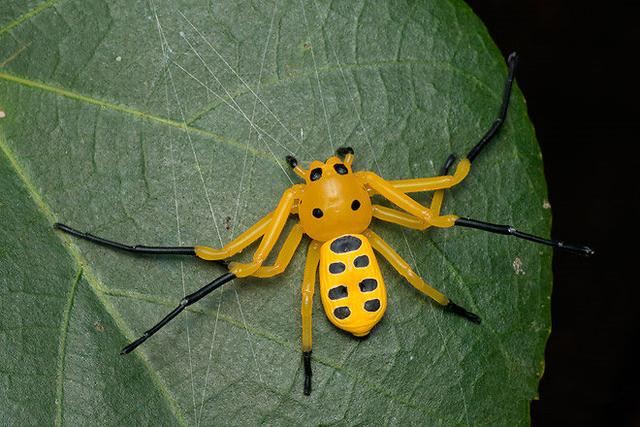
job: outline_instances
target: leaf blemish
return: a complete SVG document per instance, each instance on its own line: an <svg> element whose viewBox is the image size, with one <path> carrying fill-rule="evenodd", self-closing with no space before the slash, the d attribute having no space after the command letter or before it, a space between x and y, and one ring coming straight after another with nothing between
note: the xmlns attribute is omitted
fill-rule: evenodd
<svg viewBox="0 0 640 427"><path fill-rule="evenodd" d="M96 331L100 333L104 332L104 326L101 322L97 321L94 323L94 327Z"/></svg>
<svg viewBox="0 0 640 427"><path fill-rule="evenodd" d="M521 259L518 257L516 257L512 264L514 270L516 275L525 275L526 273L523 268L523 264Z"/></svg>

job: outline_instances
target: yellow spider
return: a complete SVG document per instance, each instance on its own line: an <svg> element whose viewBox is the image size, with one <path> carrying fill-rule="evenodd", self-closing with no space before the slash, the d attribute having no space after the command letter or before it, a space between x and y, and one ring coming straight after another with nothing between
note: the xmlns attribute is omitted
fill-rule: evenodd
<svg viewBox="0 0 640 427"><path fill-rule="evenodd" d="M306 183L294 185L285 191L275 209L238 237L220 249L205 246L175 247L130 246L78 231L58 222L55 227L72 235L103 245L135 253L158 254L194 255L202 259L221 262L229 271L190 295L185 296L177 307L135 341L123 348L121 355L131 352L186 308L230 280L250 276L264 278L282 273L290 262L305 233L310 238L302 286L302 347L305 376L304 392L307 396L311 391L312 309L316 274L319 266L321 300L327 317L334 325L359 337L368 335L384 314L387 303L385 287L374 252L378 252L414 287L448 310L473 322L480 323L480 318L456 304L417 275L392 247L369 228L373 217L414 229L423 230L433 226L443 228L462 226L513 236L587 255L594 254L589 247L548 240L518 231L511 226L499 225L440 213L445 189L455 186L466 177L475 158L500 129L506 118L517 59L514 52L508 58L509 69L499 116L484 136L458 164L452 176L447 171L456 158L452 155L447 159L441 176L424 178L388 181L369 171L353 172L354 151L349 147L338 148L336 155L323 162L313 161L307 170L302 169L294 157L286 157L294 172ZM279 238L290 215L297 215L299 220L290 231L273 265L263 265ZM259 239L260 243L250 263L229 263L225 261ZM425 207L410 197L407 193L435 191L430 207ZM402 210L398 210L371 203L371 197L377 194L383 196Z"/></svg>

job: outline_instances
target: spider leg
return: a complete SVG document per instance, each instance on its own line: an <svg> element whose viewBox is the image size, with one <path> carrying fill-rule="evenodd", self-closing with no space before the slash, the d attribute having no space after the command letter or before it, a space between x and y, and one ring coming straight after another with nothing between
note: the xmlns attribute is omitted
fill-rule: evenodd
<svg viewBox="0 0 640 427"><path fill-rule="evenodd" d="M507 78L504 85L503 96L502 102L498 118L494 122L490 128L476 145L471 149L466 158L471 162L472 162L479 153L480 153L499 131L506 119L515 72L518 61L518 56L514 51L508 57L507 62L509 69Z"/></svg>
<svg viewBox="0 0 640 427"><path fill-rule="evenodd" d="M588 246L564 242L557 240L547 239L520 231L509 225L503 225L490 223L469 218L459 217L455 215L435 216L431 218L428 222L422 219L404 212L374 204L372 205L373 211L373 216L384 221L394 223L409 228L420 230L424 230L432 226L443 228L449 228L453 226L457 226L473 228L498 234L509 235L522 239L554 247L563 250L588 256L594 255L595 251ZM438 211L433 213L437 215Z"/></svg>
<svg viewBox="0 0 640 427"><path fill-rule="evenodd" d="M420 230L424 230L430 227L431 224L419 218L401 211L375 204L372 205L372 212L373 216L381 220L397 224L409 228ZM430 209L432 213L439 217L444 197L444 190L438 190L433 193ZM446 160L441 171L441 175L446 175L448 170L455 160L455 156L452 153Z"/></svg>
<svg viewBox="0 0 640 427"><path fill-rule="evenodd" d="M512 226L506 225L494 224L468 218L458 217L454 222L454 225L459 226L473 228L494 233L513 236L522 239L554 247L563 250L588 256L594 255L595 251L588 246L568 243L561 241L547 239L519 231Z"/></svg>
<svg viewBox="0 0 640 427"><path fill-rule="evenodd" d="M354 151L352 147L344 146L343 147L339 147L336 151L336 155L342 158L343 158L344 163L346 163L350 165L353 163L354 159Z"/></svg>
<svg viewBox="0 0 640 427"><path fill-rule="evenodd" d="M458 184L466 178L470 170L471 162L467 159L463 159L459 162L453 175L448 175L449 162L452 156L447 159L447 167L440 176L423 178L418 178L398 180L392 180L388 181L395 190L405 193L430 191L448 189Z"/></svg>
<svg viewBox="0 0 640 427"><path fill-rule="evenodd" d="M184 297L177 307L135 341L123 348L120 354L126 354L132 351L163 327L179 314L188 306L198 301L211 292L226 283L238 277L243 277L257 271L277 240L292 208L298 186L286 190L276 210L262 220L266 225L257 224L245 233L244 239L240 239L246 247L262 235L264 236L260 245L254 256L254 262L249 264L241 264L235 263L230 265L230 271L219 277L195 292ZM282 259L291 258L302 236L302 227L297 223L288 237L282 252ZM268 267L263 272L269 273L281 268L276 260L276 265ZM266 231L260 231L264 227Z"/></svg>
<svg viewBox="0 0 640 427"><path fill-rule="evenodd" d="M385 222L389 222L400 225L404 227L419 230L424 230L430 227L430 223L422 219L399 210L383 206L376 204L372 204L372 216Z"/></svg>
<svg viewBox="0 0 640 427"><path fill-rule="evenodd" d="M435 215L439 215L441 210L442 205L444 196L444 190L439 190L435 191L432 197L431 210ZM456 158L454 154L451 154L446 160L441 170L440 175L447 175L450 168Z"/></svg>
<svg viewBox="0 0 640 427"><path fill-rule="evenodd" d="M272 277L281 273L286 269L294 255L304 234L302 224L296 223L289 233L273 265L267 266L262 266L251 276L262 278Z"/></svg>
<svg viewBox="0 0 640 427"><path fill-rule="evenodd" d="M237 237L219 249L200 245L195 246L196 254L199 258L212 261L229 258L234 255L241 252L246 248L263 236L268 229L272 221L273 211L264 217Z"/></svg>
<svg viewBox="0 0 640 427"><path fill-rule="evenodd" d="M128 354L161 329L180 313L188 306L200 300L214 290L237 277L233 273L227 272L198 290L186 296L182 299L177 307L151 328L148 330L139 338L123 348L120 354L123 355Z"/></svg>
<svg viewBox="0 0 640 427"><path fill-rule="evenodd" d="M428 221L422 218L394 209L374 204L372 206L372 213L374 217L384 221L394 223L411 229L424 230L432 226L443 228L449 228L453 226L457 226L473 228L498 234L509 235L522 239L554 247L563 250L589 256L593 255L596 252L588 246L564 242L557 240L548 239L522 232L509 225L503 225L490 223L469 218L459 217L455 215L439 216L439 206L433 206L442 202L441 199L436 200L436 196L439 191L434 194L432 202L432 210L433 216Z"/></svg>
<svg viewBox="0 0 640 427"><path fill-rule="evenodd" d="M320 257L320 251L321 243L313 240L309 245L305 267L302 288L302 301L301 308L302 330L302 343L304 370L304 394L308 396L311 392L311 380L312 376L311 363L312 341L312 307L316 275Z"/></svg>
<svg viewBox="0 0 640 427"><path fill-rule="evenodd" d="M196 255L194 246L175 246L177 247L161 246L129 245L102 238L89 233L80 231L61 223L55 223L53 227L73 236L104 246L133 253L160 255Z"/></svg>
<svg viewBox="0 0 640 427"><path fill-rule="evenodd" d="M252 275L261 267L276 243L282 231L293 208L296 199L304 185L296 185L286 190L280 200L277 207L273 212L271 220L263 235L259 246L253 255L252 261L248 263L230 263L229 270L238 277L244 277Z"/></svg>
<svg viewBox="0 0 640 427"><path fill-rule="evenodd" d="M361 179L365 188L369 188L381 195L417 219L421 223L418 227L426 228L431 225L443 228L452 226L457 217L453 215L440 216L439 212L435 212L419 203L403 192L395 188L391 182L385 180L373 172L366 171L355 173ZM399 221L401 217L408 218L406 215L392 215L391 210L377 207L377 215L382 219L394 217ZM435 207L440 208L443 195L439 195L436 199L436 203ZM417 225L410 228L418 228Z"/></svg>
<svg viewBox="0 0 640 427"><path fill-rule="evenodd" d="M107 247L132 253L156 255L189 255L210 261L216 261L225 266L228 264L224 259L229 258L245 249L263 236L273 228L274 213L278 213L283 216L285 213L276 210L268 214L236 238L219 249L201 245L189 246L160 246L130 245L103 238L84 232L80 231L61 223L55 223L53 227L66 233L85 240ZM295 209L292 203L284 218Z"/></svg>
<svg viewBox="0 0 640 427"><path fill-rule="evenodd" d="M54 227L66 233L85 240L107 247L114 249L132 253L156 255L187 255L196 256L202 259L213 261L226 265L223 259L228 258L240 252L245 248L260 238L268 228L271 221L272 214L271 212L235 239L220 249L215 249L210 247L198 245L192 246L179 246L175 247L165 246L156 246L132 245L125 244L93 235L92 234L80 231L61 223L55 223Z"/></svg>
<svg viewBox="0 0 640 427"><path fill-rule="evenodd" d="M456 304L440 292L428 284L412 270L408 263L389 245L379 236L368 228L363 234L369 238L373 248L383 256L412 286L435 301L446 309L475 323L481 323L480 317Z"/></svg>
<svg viewBox="0 0 640 427"><path fill-rule="evenodd" d="M439 176L435 177L421 178L389 181L396 189L405 193L416 192L430 191L449 188L457 184L463 180L469 172L472 163L478 155L498 133L506 120L516 67L518 62L518 55L514 52L509 55L507 62L509 69L503 92L502 101L498 116L487 131L480 140L469 152L466 157L460 161L453 176L443 173Z"/></svg>
<svg viewBox="0 0 640 427"><path fill-rule="evenodd" d="M306 175L306 171L299 166L296 158L292 156L288 155L287 157L286 155L286 160L289 165L292 169L299 177L304 179Z"/></svg>

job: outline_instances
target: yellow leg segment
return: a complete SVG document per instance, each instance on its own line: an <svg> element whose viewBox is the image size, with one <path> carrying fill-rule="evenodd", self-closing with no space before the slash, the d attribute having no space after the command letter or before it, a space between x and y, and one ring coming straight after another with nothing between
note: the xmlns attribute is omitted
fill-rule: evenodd
<svg viewBox="0 0 640 427"><path fill-rule="evenodd" d="M450 188L460 183L468 174L470 170L471 164L469 160L465 158L459 162L454 175L446 175L434 177L399 180L388 181L396 189L405 193L430 191Z"/></svg>
<svg viewBox="0 0 640 427"><path fill-rule="evenodd" d="M424 230L431 225L427 222L414 216L398 210L374 204L372 206L372 215L380 220L397 224L411 229Z"/></svg>
<svg viewBox="0 0 640 427"><path fill-rule="evenodd" d="M431 210L417 202L403 192L397 189L389 182L372 172L367 171L355 173L362 181L364 185L370 187L374 192L379 194L386 198L397 206L422 220L429 222L432 216Z"/></svg>
<svg viewBox="0 0 640 427"><path fill-rule="evenodd" d="M354 159L354 154L352 153L347 153L344 158L344 163L346 163L350 165L353 163Z"/></svg>
<svg viewBox="0 0 640 427"><path fill-rule="evenodd" d="M257 240L265 233L271 221L274 212L271 212L235 239L220 249L216 249L205 246L195 246L196 256L206 260L220 260L228 258L240 252Z"/></svg>
<svg viewBox="0 0 640 427"><path fill-rule="evenodd" d="M363 183L399 207L418 219L423 225L419 226L426 228L426 226L431 225L442 228L447 228L453 226L458 217L454 215L439 216L439 210L442 203L442 199L443 195L436 195L435 206L439 209L436 212L420 204L403 192L396 189L390 182L385 180L372 172L362 172L357 174L363 181ZM378 215L391 219L398 224L403 224L400 221L406 222L412 228L418 227L418 223L414 221L409 221L406 216L391 212L392 210L378 208Z"/></svg>
<svg viewBox="0 0 640 427"><path fill-rule="evenodd" d="M248 263L231 263L228 269L238 277L246 277L255 273L261 266L273 248L279 237L285 225L294 204L295 199L304 186L302 185L295 185L285 191L272 215L271 221L265 231L260 244L253 256L252 262Z"/></svg>
<svg viewBox="0 0 640 427"><path fill-rule="evenodd" d="M305 267L302 288L302 303L301 307L302 329L302 348L303 352L310 352L312 348L312 306L317 269L320 258L320 251L321 243L313 240L309 245Z"/></svg>
<svg viewBox="0 0 640 427"><path fill-rule="evenodd" d="M372 212L373 216L381 220L397 224L409 228L420 230L424 230L432 225L431 224L419 218L401 211L375 204L372 204ZM431 207L430 207L432 214L438 216L440 213L444 196L444 190L435 191L432 197Z"/></svg>
<svg viewBox="0 0 640 427"><path fill-rule="evenodd" d="M432 197L431 208L432 214L439 217L442 206L444 195L444 191L442 190L437 190L439 191L435 191Z"/></svg>
<svg viewBox="0 0 640 427"><path fill-rule="evenodd" d="M420 230L424 230L430 227L431 224L419 218L401 211L375 204L372 204L372 215L377 218L384 221L394 223L409 228ZM444 194L444 190L438 190L433 193L430 209L432 214L437 218L440 214L443 202Z"/></svg>
<svg viewBox="0 0 640 427"><path fill-rule="evenodd" d="M265 278L272 277L283 272L286 269L294 255L296 250L298 247L303 235L303 227L297 222L291 230L284 243L273 265L260 267L253 275L254 277Z"/></svg>
<svg viewBox="0 0 640 427"><path fill-rule="evenodd" d="M413 271L406 261L403 260L398 253L379 236L371 230L366 230L363 234L368 237L374 249L380 253L411 285L419 291L428 296L441 305L446 306L449 304L449 299L444 295L429 285Z"/></svg>

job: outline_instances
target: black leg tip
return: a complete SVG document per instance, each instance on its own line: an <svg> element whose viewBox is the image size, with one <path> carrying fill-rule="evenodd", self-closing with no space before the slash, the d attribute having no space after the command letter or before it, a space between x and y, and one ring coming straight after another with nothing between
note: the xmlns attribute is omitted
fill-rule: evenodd
<svg viewBox="0 0 640 427"><path fill-rule="evenodd" d="M124 355L128 354L134 350L145 341L149 336L146 332L144 335L139 338L123 348L120 353L120 355Z"/></svg>
<svg viewBox="0 0 640 427"><path fill-rule="evenodd" d="M455 161L456 160L456 156L454 154L450 154L452 155L449 155L445 162L445 163L441 171L441 175L448 175L449 169Z"/></svg>
<svg viewBox="0 0 640 427"><path fill-rule="evenodd" d="M519 60L519 55L516 53L518 52L513 52L509 54L507 61L510 67L515 67L517 64Z"/></svg>
<svg viewBox="0 0 640 427"><path fill-rule="evenodd" d="M311 350L303 352L304 376L304 395L308 396L311 394L312 386L311 388L312 381L311 358Z"/></svg>
<svg viewBox="0 0 640 427"><path fill-rule="evenodd" d="M70 230L70 227L62 223L57 222L53 224L53 228L56 229L67 232L68 231Z"/></svg>
<svg viewBox="0 0 640 427"><path fill-rule="evenodd" d="M347 155L348 154L354 154L354 151L352 147L339 147L336 151L336 153L338 156L343 157Z"/></svg>
<svg viewBox="0 0 640 427"><path fill-rule="evenodd" d="M292 156L288 155L286 156L286 160L290 167L293 168L297 167L298 163L296 158Z"/></svg>
<svg viewBox="0 0 640 427"><path fill-rule="evenodd" d="M563 242L559 242L558 245L559 248L571 252L588 257L595 255L595 250L588 246L584 246L567 244Z"/></svg>
<svg viewBox="0 0 640 427"><path fill-rule="evenodd" d="M457 315L461 316L474 323L479 324L481 323L481 318L477 315L471 312L456 304L452 301L448 301L450 303L445 306L445 309Z"/></svg>
<svg viewBox="0 0 640 427"><path fill-rule="evenodd" d="M53 228L61 231L75 236L82 237L84 233L83 233L72 228L62 223L57 222L53 224Z"/></svg>

